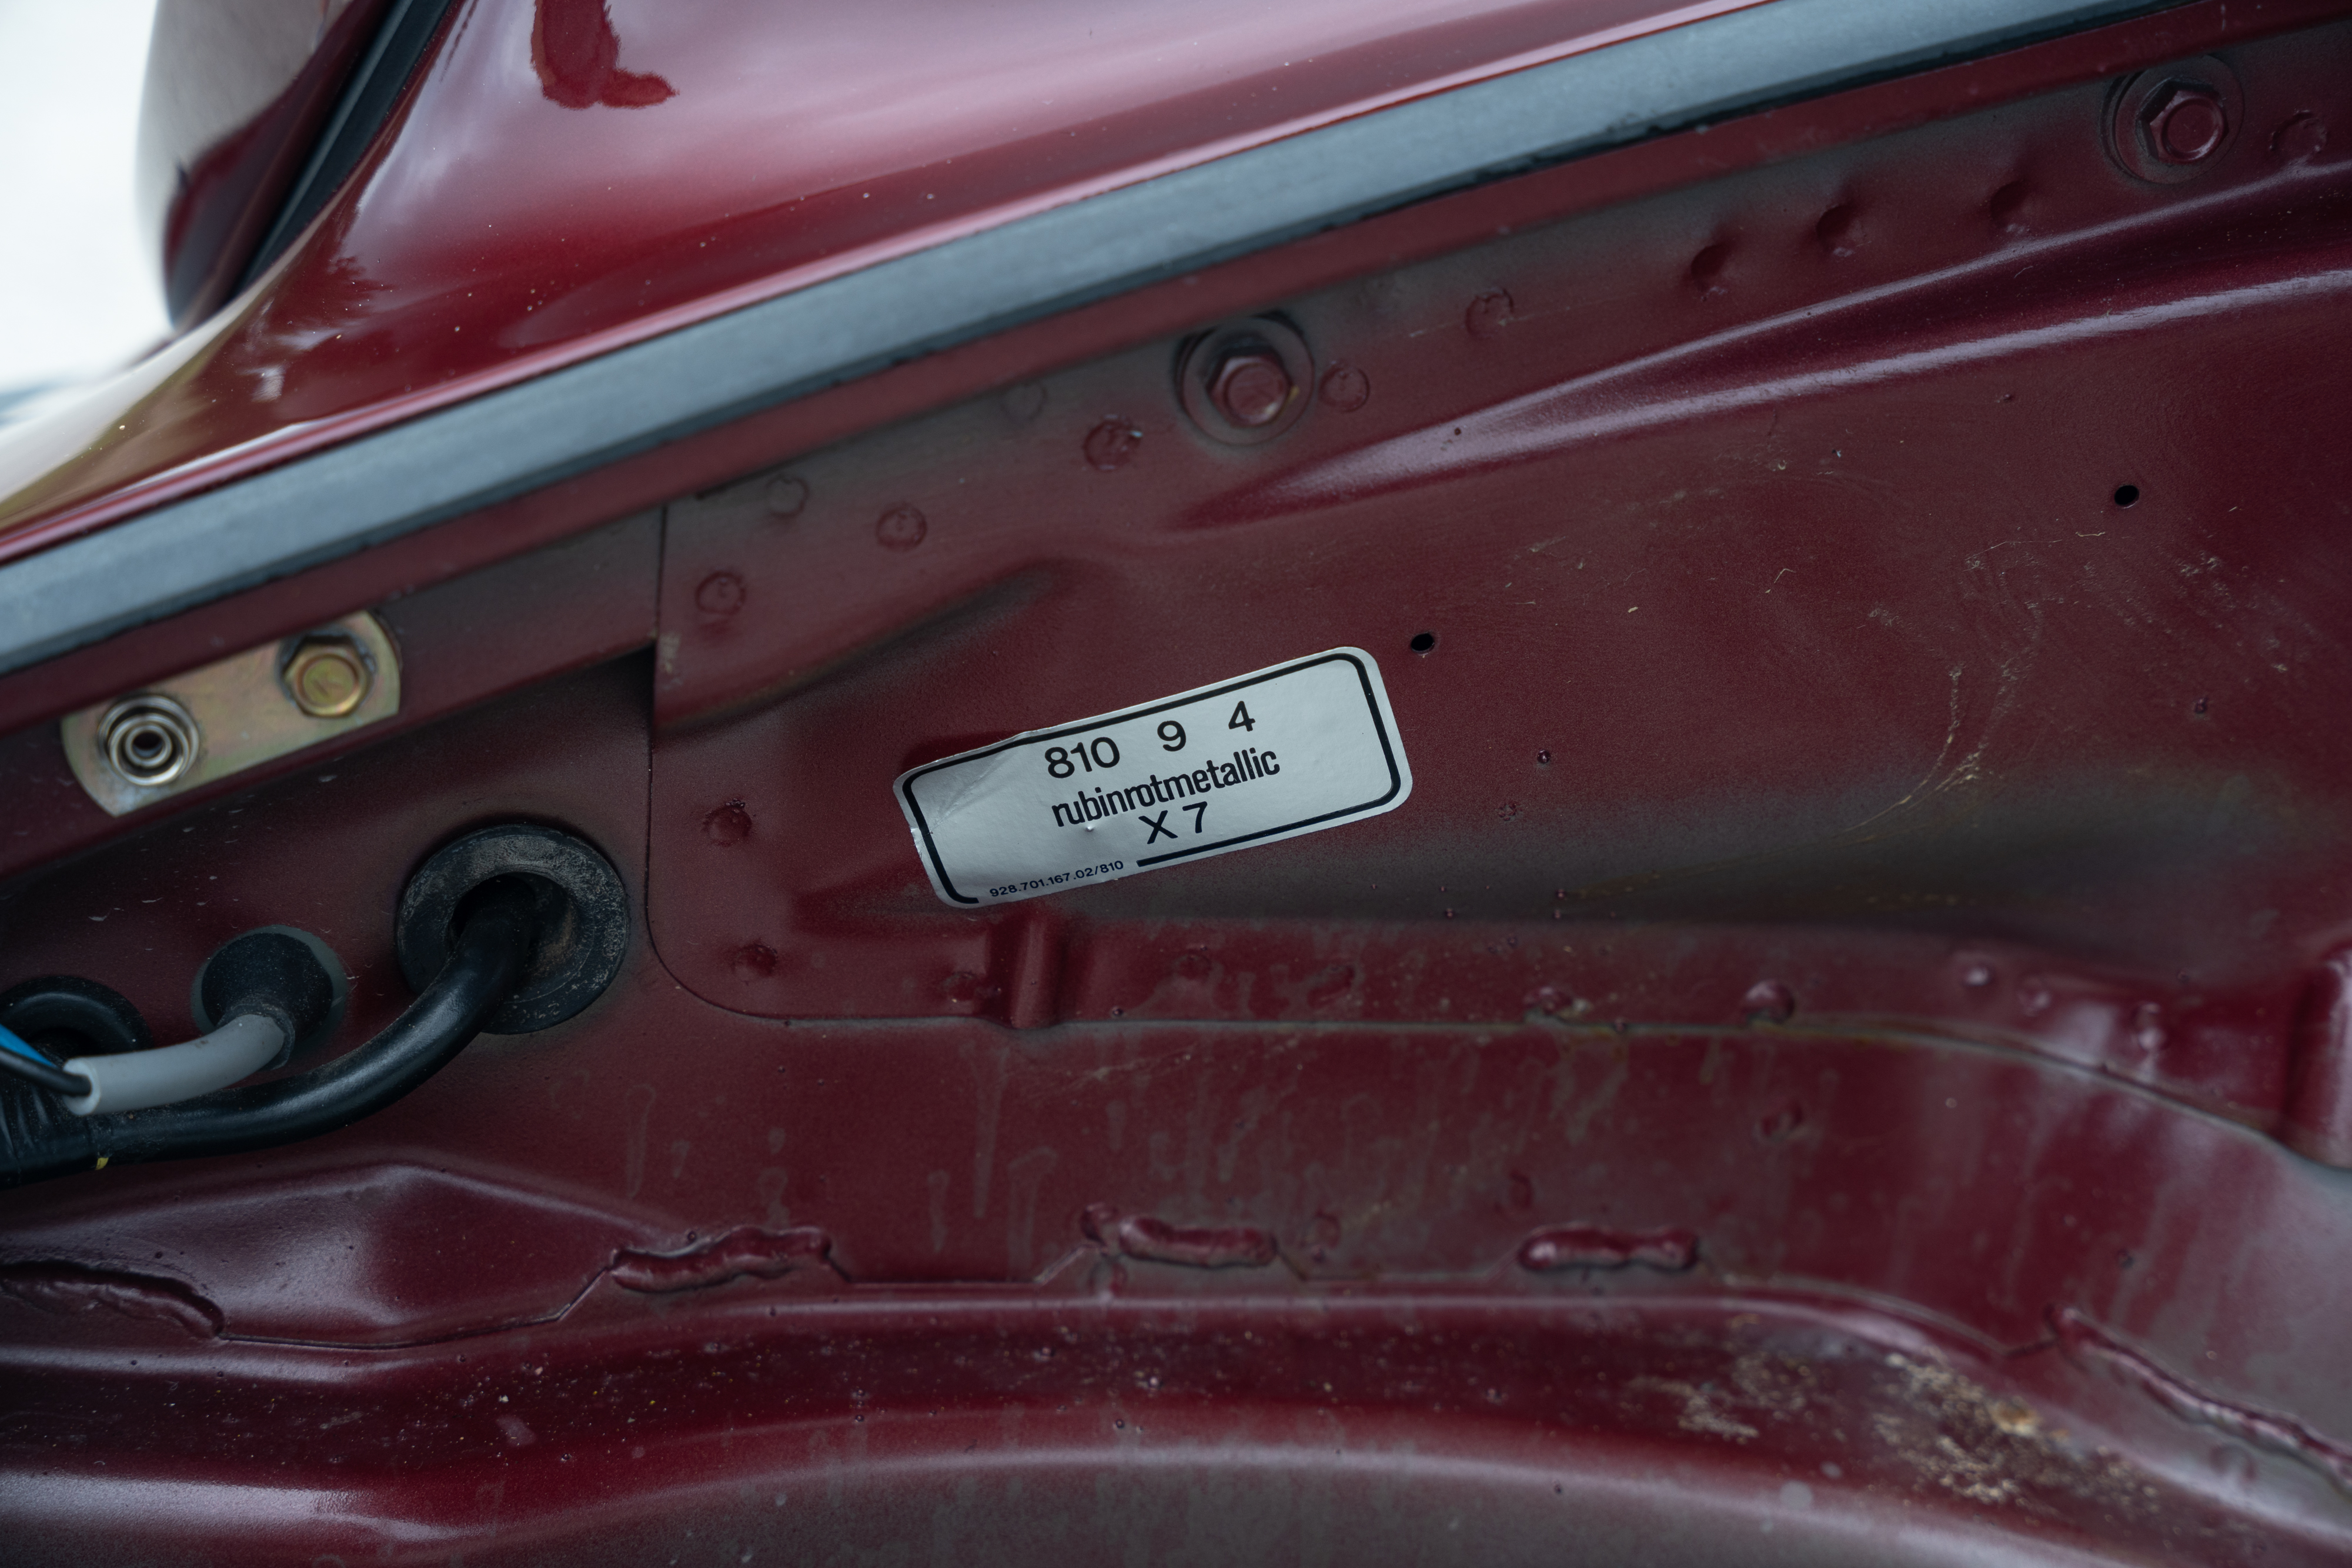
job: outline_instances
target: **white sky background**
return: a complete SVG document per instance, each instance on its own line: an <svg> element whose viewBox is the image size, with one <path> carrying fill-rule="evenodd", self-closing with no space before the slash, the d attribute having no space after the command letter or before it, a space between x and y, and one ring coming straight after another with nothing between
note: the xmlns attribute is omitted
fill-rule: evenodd
<svg viewBox="0 0 2352 1568"><path fill-rule="evenodd" d="M166 334L158 258L150 255L136 218L132 193L137 120L154 0L0 0L0 58L9 88L0 95L0 403L31 388L91 380L139 359Z"/></svg>

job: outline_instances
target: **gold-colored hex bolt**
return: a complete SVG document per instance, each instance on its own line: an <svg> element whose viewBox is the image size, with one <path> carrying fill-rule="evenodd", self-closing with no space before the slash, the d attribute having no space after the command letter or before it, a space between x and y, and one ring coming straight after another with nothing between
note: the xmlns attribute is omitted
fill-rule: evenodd
<svg viewBox="0 0 2352 1568"><path fill-rule="evenodd" d="M281 669L281 680L291 700L304 714L320 719L348 716L359 707L370 690L373 677L365 653L355 640L341 633L313 634L301 638Z"/></svg>

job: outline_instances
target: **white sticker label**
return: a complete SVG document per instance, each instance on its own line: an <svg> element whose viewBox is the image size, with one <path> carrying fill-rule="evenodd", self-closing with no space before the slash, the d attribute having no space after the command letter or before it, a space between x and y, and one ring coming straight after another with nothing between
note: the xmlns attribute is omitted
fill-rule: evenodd
<svg viewBox="0 0 2352 1568"><path fill-rule="evenodd" d="M959 906L982 905L1045 895L1320 831L1394 810L1407 800L1412 780L1377 665L1361 649L1341 648L1118 712L1018 737L911 769L897 779L896 790L933 887L942 900Z"/></svg>

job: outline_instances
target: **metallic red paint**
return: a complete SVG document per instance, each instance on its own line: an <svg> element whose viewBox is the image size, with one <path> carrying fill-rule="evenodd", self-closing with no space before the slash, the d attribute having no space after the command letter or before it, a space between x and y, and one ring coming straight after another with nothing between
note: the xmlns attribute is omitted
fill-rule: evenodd
<svg viewBox="0 0 2352 1568"><path fill-rule="evenodd" d="M231 9L203 0L162 0L156 10L140 140L138 180L142 204L160 250L168 314L183 329L210 314L231 296L310 152L343 83L385 11L384 0L277 0Z"/></svg>
<svg viewBox="0 0 2352 1568"><path fill-rule="evenodd" d="M1749 977L1717 970L1700 1011L1672 939L1644 952L1655 989L1592 986L1515 920L1759 921L1809 1012L1974 1021L2269 1127L2279 1118L2307 940L2332 941L2345 863L2332 830L2333 734L2294 722L2305 680L2330 680L2329 607L2342 588L2313 538L2352 479L2325 453L2265 445L2344 390L2330 323L2340 311L2341 164L2242 156L2184 204L2116 170L2096 138L2105 89L2095 85L1611 211L1284 304L1318 353L1364 368L1377 394L1244 455L1199 438L1166 393L1171 349L1156 344L798 461L670 507L656 711L651 928L674 973L712 1002L768 1016L982 1014L1031 1026L1078 1016L1517 1019L1538 995L1648 1022L1736 1019ZM1405 818L1099 892L965 917L938 906L907 857L903 824L869 780L1024 728L1135 703L1317 647L1358 641L1382 656L1412 750L1461 758L1421 784L1449 827L1442 851ZM2278 124L2328 92L2321 48L2252 48L2265 77L2249 113ZM1433 918L1479 922L1479 972L1407 980ZM1240 943L1255 991L1171 985L1176 956ZM1895 931L2042 948L1965 989L1950 947ZM2247 539L2228 520L2252 460L2279 523ZM877 550L875 520L911 507L928 520L919 549ZM1086 445L1102 415L1141 439L1099 478ZM2226 412L2170 375L2183 360L2241 392ZM2282 643L2251 664L2223 598ZM1505 326L1477 329L1498 277L1516 301ZM2111 498L2120 478L2147 494L2127 515ZM1414 662L1408 639L1434 628L1439 653ZM2193 881L2197 903L2148 894ZM2224 241L2260 232L2260 260Z"/></svg>
<svg viewBox="0 0 2352 1568"><path fill-rule="evenodd" d="M904 0L898 12L732 1L725 7L465 0L382 145L297 248L251 293L60 429L66 443L0 475L0 556L38 547L88 524L76 509L102 497L147 502L698 319L1013 218L1333 120L1757 1L1562 0L1465 6L1419 0L1265 7L1243 2L1103 11L1045 0L985 10Z"/></svg>
<svg viewBox="0 0 2352 1568"><path fill-rule="evenodd" d="M45 726L10 738L0 979L62 967L121 984L161 1030L186 1026L186 976L220 940L268 919L320 931L353 971L352 1040L403 1004L388 911L433 844L497 819L562 821L609 853L646 916L622 981L590 1012L546 1035L480 1041L409 1101L331 1137L264 1155L110 1172L0 1197L1 1513L29 1553L69 1561L99 1515L110 1551L171 1560L638 1561L796 1555L1558 1560L2336 1562L2352 1539L2352 1352L2336 1305L2352 1220L2327 1158L2342 1145L2343 695L2343 329L2350 24L2262 42L2206 6L2080 39L1496 186L879 377L0 682L14 723L141 681L221 636L386 599L415 703L376 745L290 763L127 826L79 816ZM1312 839L972 918L929 901L887 792L903 765L1341 640L1376 648L1415 763L1412 810ZM1238 448L1194 434L1170 376L1190 330L1278 308L1313 350L1325 394L1273 444ZM2218 48L2242 78L2246 126L2194 183L2139 184L2108 159L2106 73ZM540 54L581 93L692 88L616 20L611 55L581 13Z"/></svg>
<svg viewBox="0 0 2352 1568"><path fill-rule="evenodd" d="M889 1026L766 1022L709 1009L679 992L642 945L619 993L562 1032L478 1045L425 1092L305 1149L8 1194L5 1356L23 1415L0 1436L19 1538L40 1541L111 1510L110 1538L168 1559L235 1525L248 1561L367 1553L635 1561L653 1540L796 1550L900 1537L887 1511L962 1483L988 1504L959 1525L1029 1535L1054 1516L988 1476L1098 1477L1179 1463L1178 1497L1267 1473L1381 1476L1427 1494L1392 1522L1440 1531L1467 1485L1526 1486L1582 1530L1625 1510L1652 1561L1717 1550L1767 1511L1811 1553L1930 1552L1916 1532L1983 1531L2028 1562L2095 1542L2158 1562L2327 1561L2344 1528L2332 1437L2352 1389L2325 1260L2352 1244L2333 1183L2279 1146L2097 1073L1921 1033L1525 1024L1097 1022L1024 1038L971 1020ZM632 659L394 742L333 780L292 779L51 880L58 896L109 912L94 940L52 904L59 949L135 980L152 1018L173 1019L174 977L246 909L134 899L236 866L237 896L321 930L358 971L355 1033L401 1001L380 910L418 841L480 815L560 808L628 866L641 862L644 665ZM1171 1229L1251 1227L1266 1239L1219 1270L1111 1239L1101 1207ZM638 1260L720 1236L742 1267L657 1275ZM1526 1266L1564 1222L1587 1228L1565 1270ZM835 1485L873 1490L881 1515L841 1511ZM1307 1522L1265 1498L1254 1516L1276 1535ZM746 1485L788 1504L730 1515ZM1423 961L1463 961L1441 931Z"/></svg>
<svg viewBox="0 0 2352 1568"><path fill-rule="evenodd" d="M21 724L61 713L119 686L165 673L217 642L221 627L299 629L328 605L344 606L450 576L686 490L709 487L781 449L810 448L887 420L1237 308L1362 273L1370 258L1403 259L1451 250L1492 234L1748 165L1917 124L1968 107L2148 65L2230 38L2259 37L2330 13L2334 0L2274 1L2251 11L2207 0L2147 18L1715 127L1706 134L1673 137L1429 203L928 357L614 464L590 480L572 479L261 592L244 593L53 661L40 671L0 677L0 724ZM275 459L266 446L226 451L153 486L133 483L47 521L25 518L0 543L0 556L29 550ZM89 412L20 435L6 454L19 479L67 462L79 446L113 428L122 405L103 399ZM2325 145L2325 121L2307 113L2296 123L2294 146ZM314 444L336 438L332 423L298 435Z"/></svg>

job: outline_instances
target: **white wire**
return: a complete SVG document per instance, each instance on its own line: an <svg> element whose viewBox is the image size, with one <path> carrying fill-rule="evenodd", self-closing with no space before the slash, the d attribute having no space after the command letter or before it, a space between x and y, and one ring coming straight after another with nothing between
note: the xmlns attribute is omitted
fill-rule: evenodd
<svg viewBox="0 0 2352 1568"><path fill-rule="evenodd" d="M171 1103L235 1083L268 1063L286 1043L282 1029L265 1017L248 1014L233 1019L205 1036L174 1046L114 1054L75 1058L62 1064L66 1071L82 1075L92 1085L89 1093L63 1102L77 1115L141 1110Z"/></svg>

